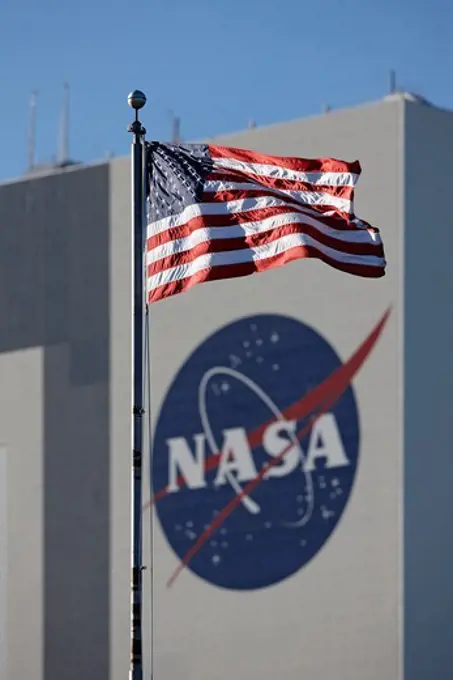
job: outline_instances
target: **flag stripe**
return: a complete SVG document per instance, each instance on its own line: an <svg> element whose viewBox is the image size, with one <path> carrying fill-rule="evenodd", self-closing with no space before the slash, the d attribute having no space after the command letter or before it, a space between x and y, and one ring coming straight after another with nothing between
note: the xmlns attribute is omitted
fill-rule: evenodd
<svg viewBox="0 0 453 680"><path fill-rule="evenodd" d="M326 171L322 172L304 172L295 170L291 168L286 168L279 165L259 163L248 163L232 158L223 157L214 159L214 170L231 171L237 176L238 173L250 175L261 180L264 178L281 179L298 181L316 186L347 187L354 187L359 178L359 174L347 171L339 172Z"/></svg>
<svg viewBox="0 0 453 680"><path fill-rule="evenodd" d="M205 217L218 215L223 216L230 215L234 216L263 208L281 206L285 206L293 210L303 210L304 214L320 219L334 228L349 230L359 230L368 229L377 234L379 232L362 221L355 218L342 219L342 215L323 213L318 209L314 210L306 206L301 206L285 197L279 196L271 196L266 193L264 196L253 197L247 196L228 201L206 202L194 203L186 207L181 213L173 215L151 222L149 231L152 235L156 235L176 227L184 225L192 219L199 216Z"/></svg>
<svg viewBox="0 0 453 680"><path fill-rule="evenodd" d="M213 238L234 238L254 233L259 230L267 230L284 223L278 221L281 219L314 228L318 232L331 238L351 243L370 243L374 245L382 245L380 234L373 232L369 233L366 229L341 229L342 222L337 219L321 220L302 210L288 205L280 205L265 207L241 213L232 213L209 215L197 215L181 225L156 234L152 233L147 240L147 250L149 251L166 243L186 238L200 230L209 229ZM274 223L269 219L274 217L276 221Z"/></svg>
<svg viewBox="0 0 453 680"><path fill-rule="evenodd" d="M206 180L210 182L223 182L236 183L239 177L256 188L258 182L262 186L277 190L286 190L306 192L317 192L326 196L332 196L353 201L354 189L352 186L312 184L309 182L284 178L263 177L255 176L250 173L241 173L215 172L207 176Z"/></svg>
<svg viewBox="0 0 453 680"><path fill-rule="evenodd" d="M319 234L312 234L307 230L301 231L299 225L288 224L279 228L274 229L269 232L259 233L245 237L230 239L212 239L209 233L201 234L199 231L199 238L191 240L190 246L184 242L180 248L178 243L167 244L150 252L147 260L148 266L147 272L150 277L161 270L188 264L197 260L204 255L218 253L237 252L239 258L241 250L257 249L262 246L269 245L286 237L297 237L302 245L308 244L319 249L323 247L327 248L338 257L342 254L346 256L371 256L378 260L382 255L382 248L375 248L369 244L343 244L332 244L331 240L324 237L319 238Z"/></svg>
<svg viewBox="0 0 453 680"><path fill-rule="evenodd" d="M347 234L341 234L344 239L336 239L321 231L311 225L305 224L301 215L290 213L277 216L272 216L259 222L215 228L203 227L197 230L189 229L186 236L174 239L165 243L151 247L147 252L147 264L174 256L175 264L179 264L183 261L179 254L199 251L199 245L208 243L210 248L209 252L238 249L250 246L256 246L267 241L273 240L284 234L303 233L334 250L360 255L373 255L377 257L383 257L383 248L381 243L365 242L353 242L346 240ZM167 260L159 266L171 266Z"/></svg>
<svg viewBox="0 0 453 680"><path fill-rule="evenodd" d="M288 196L302 205L317 206L331 206L345 213L352 213L352 201L334 196L328 193L313 191L301 191L285 189L272 188L273 194L278 194L284 196ZM245 191L256 189L256 184L249 182L244 182L212 181L208 180L205 184L204 189L204 194L234 191Z"/></svg>
<svg viewBox="0 0 453 680"><path fill-rule="evenodd" d="M159 264L151 265L148 271L148 285L150 290L174 281L189 278L203 270L219 266L229 266L243 263L265 261L278 256L284 256L286 252L296 248L301 249L303 253L308 248L314 249L317 253L321 253L339 264L364 265L377 268L381 267L381 258L370 255L357 255L341 252L320 244L316 240L305 234L298 233L281 237L262 245L229 251L215 252L202 255L187 263L170 267Z"/></svg>
<svg viewBox="0 0 453 680"><path fill-rule="evenodd" d="M205 282L240 277L248 276L287 264L295 260L307 258L316 258L338 270L358 276L369 278L381 278L384 274L382 268L363 263L361 259L356 262L341 262L314 248L300 246L266 259L230 265L220 265L202 269L193 274L190 278L173 279L153 288L149 286L148 302L152 303L178 293L187 291L197 284Z"/></svg>
<svg viewBox="0 0 453 680"><path fill-rule="evenodd" d="M350 172L358 176L360 175L361 169L359 161L355 161L349 163L341 160L329 158L309 159L304 159L293 157L285 157L270 155L266 155L252 151L231 147L225 147L217 145L208 145L209 152L215 163L221 158L234 159L249 164L261 164L266 165L270 164L278 166L298 172L320 172L318 173L332 172L339 173Z"/></svg>
<svg viewBox="0 0 453 680"><path fill-rule="evenodd" d="M284 193L263 188L259 189L221 191L214 193L203 193L200 199L204 204L211 203L215 204L224 203L231 203L245 200L262 199L271 198L280 200L284 203L317 215L321 217L333 218L344 223L344 228L356 228L355 224L367 224L355 217L353 212L344 212L327 204L323 205L309 206ZM378 232L374 227L369 226L368 228L373 231Z"/></svg>

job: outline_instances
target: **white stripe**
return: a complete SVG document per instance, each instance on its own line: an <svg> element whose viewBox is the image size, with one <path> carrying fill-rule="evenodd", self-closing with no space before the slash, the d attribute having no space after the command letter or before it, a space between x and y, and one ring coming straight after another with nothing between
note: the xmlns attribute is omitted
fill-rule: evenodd
<svg viewBox="0 0 453 680"><path fill-rule="evenodd" d="M170 241L147 251L147 264L151 264L161 259L177 253L186 252L200 244L212 240L241 238L260 233L264 233L289 224L306 224L316 227L319 232L345 243L372 243L376 245L381 244L381 239L378 233L366 231L336 230L311 217L288 211L288 213L271 216L261 220L247 222L240 225L233 225L201 228L193 230L188 236Z"/></svg>
<svg viewBox="0 0 453 680"><path fill-rule="evenodd" d="M151 233L155 235L183 225L195 218L204 215L217 215L234 214L267 208L285 206L289 208L301 208L304 214L319 217L320 213L287 198L283 199L273 196L265 196L255 198L239 199L227 202L199 203L195 203L187 206L181 213L160 219L150 223L148 226ZM322 216L332 216L336 214L335 210L323 212ZM359 228L363 222L357 218L351 219Z"/></svg>
<svg viewBox="0 0 453 680"><path fill-rule="evenodd" d="M191 277L201 271L219 266L231 265L264 260L286 252L297 246L314 246L321 252L340 263L366 265L379 268L385 266L385 259L374 256L354 255L340 252L320 244L314 239L304 234L295 234L289 236L285 236L268 244L233 251L205 254L188 263L169 268L148 277L147 286L149 292L161 286Z"/></svg>
<svg viewBox="0 0 453 680"><path fill-rule="evenodd" d="M289 196L296 202L302 205L326 205L335 207L340 211L348 213L352 212L352 201L323 192L313 191L295 191L279 189L272 187L267 187L258 183L248 182L239 183L208 180L204 185L203 190L208 193L212 193L224 191L247 190L268 190L274 193Z"/></svg>
<svg viewBox="0 0 453 680"><path fill-rule="evenodd" d="M250 163L231 158L219 158L215 157L213 160L215 169L222 169L243 172L273 178L293 180L304 182L319 186L347 186L354 187L358 180L360 175L356 173L346 172L306 172L298 171L277 165L266 164Z"/></svg>

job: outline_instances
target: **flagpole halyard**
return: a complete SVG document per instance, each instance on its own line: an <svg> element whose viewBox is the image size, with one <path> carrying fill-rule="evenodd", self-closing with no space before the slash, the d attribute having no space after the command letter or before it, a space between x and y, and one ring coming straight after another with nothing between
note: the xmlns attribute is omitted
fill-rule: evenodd
<svg viewBox="0 0 453 680"><path fill-rule="evenodd" d="M142 606L143 602L142 555L142 477L144 417L144 325L145 296L144 273L145 213L144 137L146 132L138 117L139 111L146 104L146 95L142 92L136 89L128 97L129 106L135 110L135 119L128 129L133 135L131 151L132 175L132 234L133 268L132 331L132 446L131 481L131 620L130 643L130 680L143 680Z"/></svg>

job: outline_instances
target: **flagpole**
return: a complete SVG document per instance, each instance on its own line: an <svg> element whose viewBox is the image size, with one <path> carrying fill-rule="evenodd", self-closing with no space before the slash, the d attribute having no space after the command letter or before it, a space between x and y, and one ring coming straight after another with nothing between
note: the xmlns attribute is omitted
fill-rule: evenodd
<svg viewBox="0 0 453 680"><path fill-rule="evenodd" d="M145 198L144 155L144 136L146 132L138 117L138 112L146 104L146 97L143 92L136 90L128 96L129 106L135 110L135 121L128 127L133 136L131 151L132 175L132 233L133 255L133 278L132 369L132 425L131 506L131 594L130 667L129 680L143 680L142 620L143 581L142 576L142 475L144 416L143 402L144 398L144 312L145 306L144 273L145 212L144 207Z"/></svg>

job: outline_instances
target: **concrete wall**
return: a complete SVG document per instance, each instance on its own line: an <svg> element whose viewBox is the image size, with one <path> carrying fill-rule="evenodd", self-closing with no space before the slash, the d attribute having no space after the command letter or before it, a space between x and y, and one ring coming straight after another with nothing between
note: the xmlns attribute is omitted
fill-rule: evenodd
<svg viewBox="0 0 453 680"><path fill-rule="evenodd" d="M145 571L146 607L145 640L154 632L154 654L145 649L147 675L153 665L156 680L218 680L310 677L314 680L403 680L403 632L407 679L451 677L449 560L447 408L451 379L446 355L452 330L444 325L450 287L448 249L432 241L427 255L426 223L442 231L442 244L450 238L442 202L432 197L447 196L450 116L396 98L390 101L214 140L282 155L359 157L364 171L356 195L356 213L382 228L389 268L385 279L367 282L335 271L316 261L298 262L260 276L210 284L150 307L152 424L157 439L151 480L149 459L145 469L145 501L169 479L169 438L185 437L193 450L193 435L203 433L197 403L200 379L211 367L222 365L241 347L241 370L281 409L328 377L335 364L346 363L390 307L390 314L374 347L341 397L330 406L346 455L359 454L355 476L318 461L311 479L316 487L313 526L308 524L299 537L301 548L317 543L310 558L300 560L275 528L306 478L300 471L264 481L249 497L260 505L264 523L248 531L254 519L241 503L168 588L185 548L202 532L201 520L217 493L223 504L234 495L229 484L213 485L219 466L208 472L206 488L181 488L144 513L144 562L155 571ZM105 164L0 186L0 546L0 604L8 599L0 614L1 680L124 679L128 669L129 639L130 425L130 179L128 158ZM287 347L278 361L268 345L262 347L262 367L251 368L240 332L247 322L268 331L277 324L292 323ZM227 428L250 428L261 409L243 392L214 413L215 439ZM345 508L329 506L323 489L344 473L352 488ZM285 380L274 379L271 369L281 360L280 368L294 363ZM256 552L240 546L251 532L257 541ZM336 524L325 541L323 520ZM296 565L285 578L280 569L293 560ZM441 460L441 466L427 466L427 454ZM419 503L424 494L436 499L436 504ZM425 168L436 168L428 187ZM217 555L219 570L208 562ZM256 465L264 453L253 452ZM273 319L252 321L259 314ZM178 525L186 538L177 538Z"/></svg>
<svg viewBox="0 0 453 680"><path fill-rule="evenodd" d="M453 477L453 462L450 443L453 384L453 368L451 357L453 334L453 316L450 311L453 289L451 255L453 244L452 222L449 207L452 178L451 161L453 150L453 118L451 113L427 107L408 105L405 111L405 262L405 477L405 654L406 676L412 680L449 680L453 673L453 537L451 529L451 488Z"/></svg>

